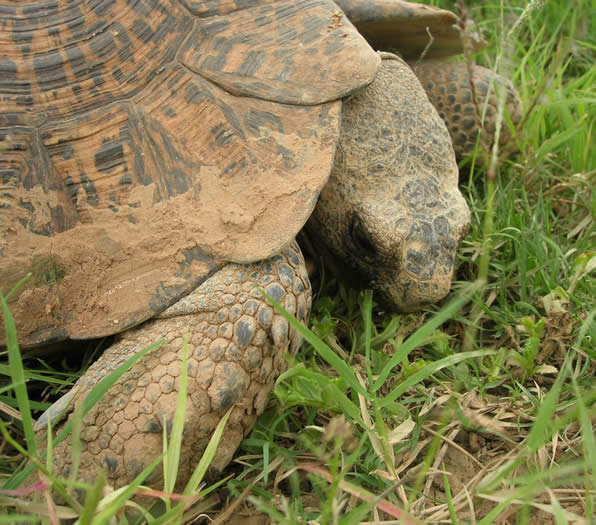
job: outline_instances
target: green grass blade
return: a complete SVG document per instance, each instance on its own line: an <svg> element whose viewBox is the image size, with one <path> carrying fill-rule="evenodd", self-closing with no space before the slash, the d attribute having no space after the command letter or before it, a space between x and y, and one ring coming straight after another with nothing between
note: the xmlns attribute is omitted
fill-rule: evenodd
<svg viewBox="0 0 596 525"><path fill-rule="evenodd" d="M451 488L449 480L449 476L446 472L443 475L443 480L445 488L445 496L448 508L451 521L453 525L458 525L459 521L457 518L457 516L454 504ZM445 471L445 465L443 462L443 470Z"/></svg>
<svg viewBox="0 0 596 525"><path fill-rule="evenodd" d="M9 302L10 299L13 294L31 278L32 274L28 273L19 281L17 283L8 293L5 297L6 302Z"/></svg>
<svg viewBox="0 0 596 525"><path fill-rule="evenodd" d="M226 413L218 424L206 448L189 481L186 486L183 495L188 496L196 492L204 477L210 464L215 456L216 451L222 437L226 424L235 405L234 404Z"/></svg>
<svg viewBox="0 0 596 525"><path fill-rule="evenodd" d="M82 415L83 405L79 404L75 408L72 418L72 439L71 450L72 456L71 471L68 479L72 482L76 482L78 475L78 470L80 465L82 454L82 443L80 439L80 436L83 423L83 413ZM50 441L51 429L48 429L48 444Z"/></svg>
<svg viewBox="0 0 596 525"><path fill-rule="evenodd" d="M529 450L534 453L539 450L550 437L553 431L553 416L556 409L556 404L561 392L564 382L568 375L568 360L567 358L562 367L561 373L558 374L555 381L550 390L539 405L534 423L527 438L527 445Z"/></svg>
<svg viewBox="0 0 596 525"><path fill-rule="evenodd" d="M179 382L179 387L177 399L177 405L168 446L167 452L164 456L164 483L166 492L173 492L177 477L186 412L187 398L188 372L188 340L189 336L187 331L185 337L182 352L182 364Z"/></svg>
<svg viewBox="0 0 596 525"><path fill-rule="evenodd" d="M0 524L8 524L10 525L14 523L24 523L31 524L32 517L24 515L18 515L0 515Z"/></svg>
<svg viewBox="0 0 596 525"><path fill-rule="evenodd" d="M362 420L360 412L356 404L337 387L337 385L322 376L315 377L321 386L328 389L334 399L340 406L344 414L348 415L350 419L358 423L365 428L364 422Z"/></svg>
<svg viewBox="0 0 596 525"><path fill-rule="evenodd" d="M31 455L37 454L37 446L31 409L25 381L25 374L18 342L15 322L4 295L0 293L0 299L5 324L6 342L9 359L10 372L24 430L27 447Z"/></svg>
<svg viewBox="0 0 596 525"><path fill-rule="evenodd" d="M593 489L596 489L596 440L591 419L596 415L594 409L591 415L585 403L583 393L574 378L573 384L579 415L579 422L581 426L582 432L584 455L586 462L586 473L588 476L591 471Z"/></svg>
<svg viewBox="0 0 596 525"><path fill-rule="evenodd" d="M392 403L411 387L429 377L445 367L452 366L468 359L488 356L497 353L491 350L482 350L476 351L465 352L449 356L433 363L428 364L423 368L410 376L397 387L393 390L379 402L380 406L384 408Z"/></svg>
<svg viewBox="0 0 596 525"><path fill-rule="evenodd" d="M374 380L371 365L371 351L372 315L372 291L366 290L363 297L362 304L362 315L364 330L365 360L369 384L372 384Z"/></svg>
<svg viewBox="0 0 596 525"><path fill-rule="evenodd" d="M105 474L102 470L96 479L93 486L86 494L84 506L80 518L80 525L90 525L93 523L94 519L93 519L103 495L103 491L106 485Z"/></svg>

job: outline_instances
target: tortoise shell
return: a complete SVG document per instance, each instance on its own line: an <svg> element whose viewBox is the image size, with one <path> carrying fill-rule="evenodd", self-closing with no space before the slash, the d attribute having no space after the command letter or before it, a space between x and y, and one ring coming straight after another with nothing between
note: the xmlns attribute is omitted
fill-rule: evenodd
<svg viewBox="0 0 596 525"><path fill-rule="evenodd" d="M399 0L336 0L336 2L359 31L375 49L396 51L406 60L435 59L463 53L463 40L458 17L453 13L436 7ZM466 33L466 42L472 50L484 47L485 43L480 35L473 33Z"/></svg>
<svg viewBox="0 0 596 525"><path fill-rule="evenodd" d="M21 340L28 344L62 339L95 337L118 332L155 314L188 292L226 261L254 261L274 254L293 238L309 215L330 170L338 134L340 98L373 80L381 61L331 0L232 1L114 0L88 2L59 0L52 2L15 2L0 6L1 171L2 175L0 274L4 294L29 271L34 275L10 298Z"/></svg>
<svg viewBox="0 0 596 525"><path fill-rule="evenodd" d="M0 198L0 281L5 295L29 272L32 277L9 297L21 343L28 345L73 338L91 338L119 332L156 314L186 294L227 261L248 262L274 255L296 235L310 214L330 171L338 138L341 98L372 81L381 61L335 3L329 0L94 0L61 0L29 2L16 1L0 4L0 172L3 180ZM404 2L392 2L400 12Z"/></svg>

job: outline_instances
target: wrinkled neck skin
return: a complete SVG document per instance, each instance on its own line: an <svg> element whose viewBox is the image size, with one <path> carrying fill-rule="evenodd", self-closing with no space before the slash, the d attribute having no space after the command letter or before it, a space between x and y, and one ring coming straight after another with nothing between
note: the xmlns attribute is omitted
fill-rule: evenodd
<svg viewBox="0 0 596 525"><path fill-rule="evenodd" d="M375 292L375 297L393 309L410 312L442 299L449 291L453 274L457 246L469 228L470 212L458 188L458 171L452 146L446 127L430 103L419 82L406 64L396 57L384 58L381 70L373 83L344 102L341 134L330 179L322 191L316 208L307 224L308 235L318 245L323 245L341 265L348 265L359 277L361 287L371 287Z"/></svg>

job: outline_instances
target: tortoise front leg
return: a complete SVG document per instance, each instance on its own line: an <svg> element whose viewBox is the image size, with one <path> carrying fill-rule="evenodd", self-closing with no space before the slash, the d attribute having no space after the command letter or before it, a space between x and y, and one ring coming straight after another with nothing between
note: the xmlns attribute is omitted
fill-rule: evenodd
<svg viewBox="0 0 596 525"><path fill-rule="evenodd" d="M471 82L468 65L464 63L449 63L438 61L423 61L409 64L419 79L431 102L447 125L458 161L474 152L479 132L483 129L480 138L481 151L488 155L494 142L495 136L498 97L497 89L505 88L505 109L514 124L520 123L522 113L522 104L518 94L510 81L501 76L496 75L489 69L473 64ZM499 142L501 146L510 145L512 152L517 150L512 143L512 137L505 123L501 131Z"/></svg>
<svg viewBox="0 0 596 525"><path fill-rule="evenodd" d="M169 432L177 406L178 387L184 341L188 338L188 396L178 482L183 483L189 478L217 424L230 407L235 404L212 465L217 470L224 468L265 407L274 382L286 366L285 352L299 348L302 338L272 307L257 288L262 288L302 322L307 320L311 303L311 290L300 250L295 242L280 254L267 260L248 265L228 264L204 282L200 287L155 318L122 334L89 369L67 396L79 404L95 384L133 354L163 338L167 342L133 365L83 419L82 441L83 447L82 461L79 470L81 479L91 480L103 469L112 485L118 487L130 482L163 451L162 436L164 424ZM57 474L67 475L71 467L71 444L65 440L54 449L54 464ZM146 483L158 488L163 481L160 468ZM58 417L50 408L49 418Z"/></svg>

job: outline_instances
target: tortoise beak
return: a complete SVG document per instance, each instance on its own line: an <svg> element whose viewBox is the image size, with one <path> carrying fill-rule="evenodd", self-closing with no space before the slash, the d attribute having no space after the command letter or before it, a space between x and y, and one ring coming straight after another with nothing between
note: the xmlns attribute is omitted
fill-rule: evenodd
<svg viewBox="0 0 596 525"><path fill-rule="evenodd" d="M450 292L453 270L446 274L439 275L435 274L431 279L422 279L418 278L408 271L402 271L396 275L391 286L377 287L374 282L373 286L382 303L383 303L391 310L395 310L403 312L410 312L419 310L428 305L436 303L445 297Z"/></svg>

